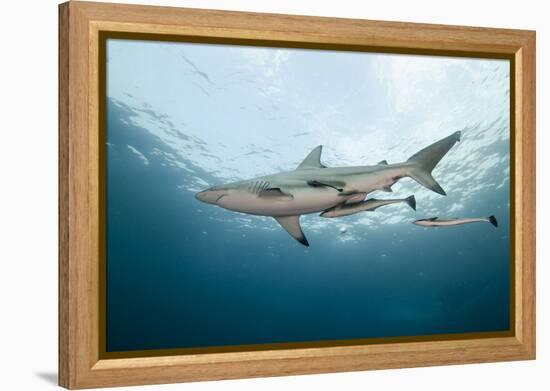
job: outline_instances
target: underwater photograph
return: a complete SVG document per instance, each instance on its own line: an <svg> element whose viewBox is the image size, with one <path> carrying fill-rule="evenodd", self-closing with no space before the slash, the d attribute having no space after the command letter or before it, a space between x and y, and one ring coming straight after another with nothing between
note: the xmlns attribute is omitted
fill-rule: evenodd
<svg viewBox="0 0 550 391"><path fill-rule="evenodd" d="M511 330L511 231L510 61L501 59L402 54L108 38L106 43L105 160L105 352L203 348L244 349L248 346L307 343L379 342L391 338L437 338L484 335Z"/></svg>

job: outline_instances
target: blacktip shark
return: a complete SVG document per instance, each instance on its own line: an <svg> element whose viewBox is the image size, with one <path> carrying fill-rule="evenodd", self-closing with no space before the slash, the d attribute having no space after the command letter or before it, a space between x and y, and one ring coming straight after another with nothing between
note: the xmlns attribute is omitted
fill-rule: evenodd
<svg viewBox="0 0 550 391"><path fill-rule="evenodd" d="M337 167L326 167L320 162L322 146L315 147L295 170L255 178L212 187L194 194L198 200L233 211L254 215L271 216L294 238L303 245L310 246L300 226L299 220L301 215L322 212L339 205L349 205L364 202L367 194L376 190L391 191L391 186L401 179L407 177L411 178L423 186L441 195L447 194L431 175L432 170L461 137L462 132L458 131L421 150L402 163L389 164L385 161L369 166Z"/></svg>
<svg viewBox="0 0 550 391"><path fill-rule="evenodd" d="M434 217L430 218L417 220L412 223L424 227L434 227L453 226L472 223L481 222L487 222L491 224L495 227L498 227L498 223L495 216L490 216L485 218L465 218L443 219L439 219L438 217Z"/></svg>
<svg viewBox="0 0 550 391"><path fill-rule="evenodd" d="M321 217L332 218L352 215L353 214L364 211L373 211L382 206L397 203L405 203L414 210L416 210L416 201L414 195L408 197L403 199L367 199L366 201L349 204L340 204L326 210L320 214Z"/></svg>

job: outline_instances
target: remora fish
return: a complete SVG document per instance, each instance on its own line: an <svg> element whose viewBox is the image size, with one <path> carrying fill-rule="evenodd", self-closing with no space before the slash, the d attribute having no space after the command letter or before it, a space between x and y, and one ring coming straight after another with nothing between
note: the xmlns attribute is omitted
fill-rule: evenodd
<svg viewBox="0 0 550 391"><path fill-rule="evenodd" d="M195 194L197 200L219 206L229 210L255 215L273 216L287 232L303 245L308 246L308 242L300 227L299 219L302 214L317 213L344 203L351 204L362 202L368 193L377 190L391 191L391 186L403 177L409 177L438 194L445 195L444 191L431 175L432 170L454 144L460 140L461 132L456 132L417 152L404 163L388 164L384 161L374 166L336 167L325 167L320 161L322 146L314 148L298 167L294 170L212 187Z"/></svg>
<svg viewBox="0 0 550 391"><path fill-rule="evenodd" d="M431 227L452 226L472 223L479 222L487 222L491 224L495 227L498 227L497 219L493 215L485 218L460 218L443 220L436 217L426 219L422 219L414 221L413 224L426 227Z"/></svg>
<svg viewBox="0 0 550 391"><path fill-rule="evenodd" d="M346 216L365 211L373 211L378 208L385 205L404 202L408 204L413 210L416 210L416 201L414 195L408 197L403 199L388 199L384 200L374 199L369 199L365 201L351 204L342 204L328 209L320 214L321 217L330 218Z"/></svg>

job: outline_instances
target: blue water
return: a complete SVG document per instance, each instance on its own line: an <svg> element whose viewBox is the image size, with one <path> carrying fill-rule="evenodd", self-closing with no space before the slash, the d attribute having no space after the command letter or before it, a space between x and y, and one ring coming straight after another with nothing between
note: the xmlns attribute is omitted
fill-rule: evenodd
<svg viewBox="0 0 550 391"><path fill-rule="evenodd" d="M405 336L509 330L510 311L509 130L506 104L492 111L486 120L468 118L461 127L445 128L417 142L424 146L457 130L464 130L465 140L443 160L441 170L433 173L450 195L446 197L434 195L407 179L395 188L399 196L416 194L419 206L416 213L404 206L388 206L373 213L339 219L323 219L315 215L302 216L303 228L311 246L307 249L296 242L271 219L242 215L200 202L194 198L194 191L227 181L293 168L310 150L277 138L276 134L257 129L254 136L267 141L261 146L235 136L239 150L232 155L220 156L207 133L212 132L206 125L195 133L188 122L181 124L155 106L148 105L145 91L139 106L115 96L114 87L107 101L107 222L106 226L107 280L107 351L120 351ZM495 214L499 222L498 230L487 224L472 224L443 229L422 228L409 223L424 217L483 216ZM393 162L402 158L400 146L408 140L401 136L389 141L391 148L376 148L363 164L373 163L377 153ZM214 95L216 78L196 65L187 77ZM320 142L329 146L328 162L346 164L344 145L334 146L338 134L328 135ZM182 97L180 110L192 117L194 99ZM495 83L508 78L507 67L496 73ZM213 112L224 104L220 99L211 102ZM116 63L115 53L110 52L110 66ZM392 197L396 194L379 193L377 198ZM118 74L108 73L113 85ZM265 106L270 115L280 111ZM295 140L304 139L296 128ZM292 112L284 120L292 123ZM489 143L481 136L492 135ZM213 100L212 94L199 99ZM231 128L234 124L217 119ZM412 113L402 112L411 121ZM492 107L499 103L488 98ZM134 89L127 96L139 95ZM318 144L306 141L311 148Z"/></svg>

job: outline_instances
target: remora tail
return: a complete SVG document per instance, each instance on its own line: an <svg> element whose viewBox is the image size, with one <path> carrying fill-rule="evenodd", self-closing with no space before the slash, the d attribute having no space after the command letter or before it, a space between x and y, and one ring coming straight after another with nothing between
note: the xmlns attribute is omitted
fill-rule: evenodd
<svg viewBox="0 0 550 391"><path fill-rule="evenodd" d="M405 162L389 165L385 160L374 166L330 167L323 166L320 161L322 146L314 148L295 170L279 173L212 187L196 194L196 198L203 202L213 204L229 210L250 214L274 217L289 234L302 244L307 246L308 242L300 227L299 219L302 214L318 213L342 204L351 204L362 202L370 192L377 190L390 191L392 185L402 178L409 177L425 187L441 195L445 195L444 190L430 174L437 164L460 138L461 132L455 132L416 153Z"/></svg>

